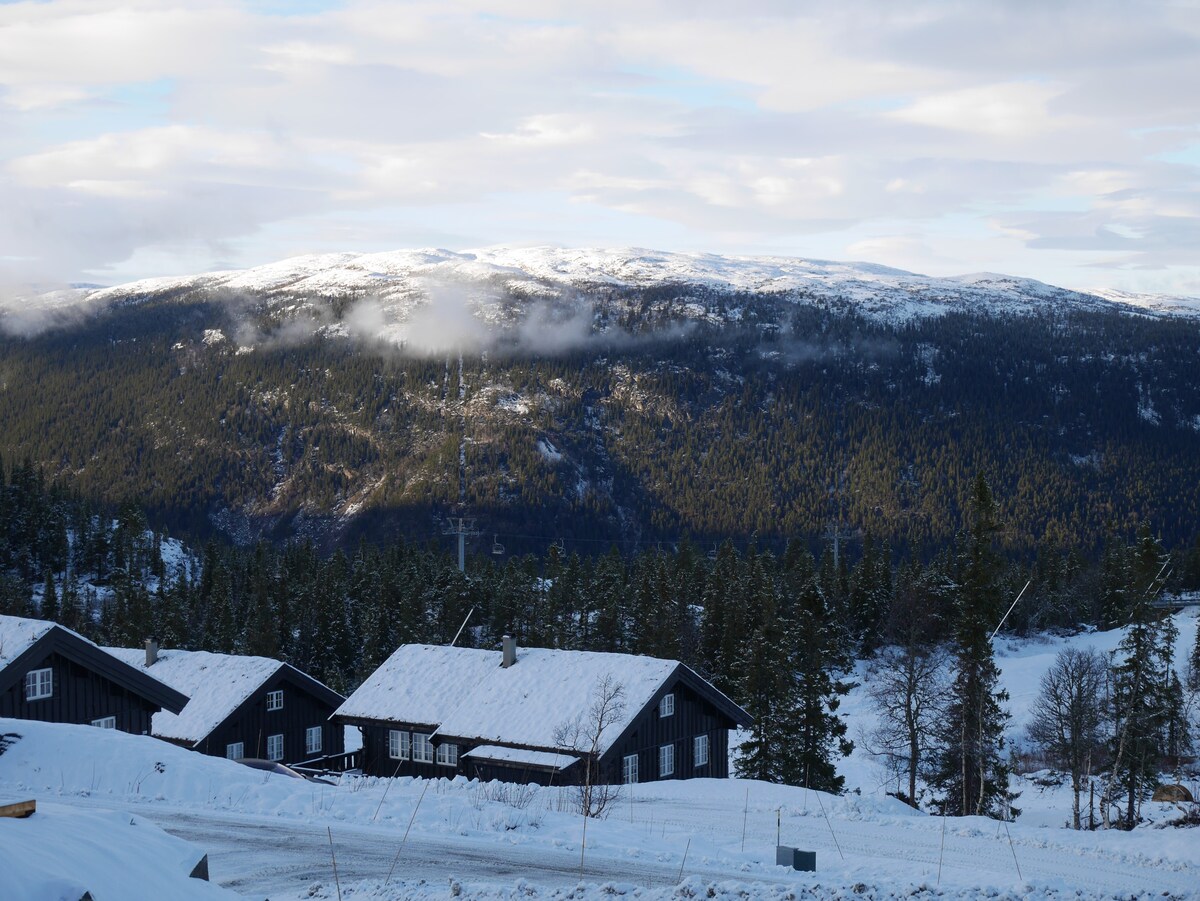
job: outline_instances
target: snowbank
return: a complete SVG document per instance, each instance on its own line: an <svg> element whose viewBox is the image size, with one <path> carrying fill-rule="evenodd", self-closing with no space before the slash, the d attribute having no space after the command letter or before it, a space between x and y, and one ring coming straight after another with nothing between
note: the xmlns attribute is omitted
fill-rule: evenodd
<svg viewBox="0 0 1200 901"><path fill-rule="evenodd" d="M88 891L95 900L118 899L125 901L232 901L243 897L204 880L188 877L205 852L140 818L112 811L83 811L60 805L39 802L37 812L25 819L0 818L0 897L17 901L79 901Z"/></svg>

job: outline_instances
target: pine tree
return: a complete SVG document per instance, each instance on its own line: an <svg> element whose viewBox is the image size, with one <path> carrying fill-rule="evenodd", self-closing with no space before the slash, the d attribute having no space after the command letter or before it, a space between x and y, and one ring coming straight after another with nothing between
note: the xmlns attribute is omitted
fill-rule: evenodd
<svg viewBox="0 0 1200 901"><path fill-rule="evenodd" d="M41 618L48 621L59 622L61 615L58 594L52 572L47 570L45 577L40 614Z"/></svg>
<svg viewBox="0 0 1200 901"><path fill-rule="evenodd" d="M1111 780L1106 792L1108 802L1115 802L1119 793L1125 801L1124 827L1131 830L1137 821L1140 804L1157 783L1158 761L1165 751L1165 741L1171 706L1171 667L1175 630L1169 617L1161 617L1152 604L1165 557L1147 528L1143 528L1134 554L1135 564L1131 568L1131 579L1136 580L1128 590L1133 599L1129 628L1117 648L1113 676L1114 731L1110 744L1112 759Z"/></svg>
<svg viewBox="0 0 1200 901"><path fill-rule="evenodd" d="M837 774L835 758L847 756L853 749L853 743L846 739L847 725L837 714L840 698L848 692L850 686L836 677L849 667L849 659L844 655L840 629L831 616L822 587L816 578L808 581L791 607L791 621L787 624L785 640L794 681L795 707L786 718L786 736L789 746L782 775L783 782L838 794L844 786L844 777Z"/></svg>
<svg viewBox="0 0 1200 901"><path fill-rule="evenodd" d="M999 671L994 662L991 634L999 615L999 561L992 545L999 527L995 500L981 473L973 485L971 520L960 562L960 579L952 640L956 672L940 734L941 749L931 783L942 792L941 804L946 814L999 816L1007 813L1008 792L1008 770L1002 755L1004 744L1003 730L1009 716L1002 706L1008 695L998 688Z"/></svg>
<svg viewBox="0 0 1200 901"><path fill-rule="evenodd" d="M737 694L742 705L753 719L749 737L742 745L735 769L739 777L780 783L788 777L787 760L795 752L794 732L799 704L798 684L791 670L791 647L785 623L778 618L776 601L767 585L760 583L758 596L755 600L758 616L753 633L743 647L738 667L741 673Z"/></svg>

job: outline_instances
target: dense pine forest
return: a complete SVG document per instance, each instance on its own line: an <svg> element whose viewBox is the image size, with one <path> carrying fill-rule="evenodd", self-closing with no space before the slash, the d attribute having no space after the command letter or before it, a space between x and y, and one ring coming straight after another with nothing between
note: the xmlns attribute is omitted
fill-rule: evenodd
<svg viewBox="0 0 1200 901"><path fill-rule="evenodd" d="M894 325L768 297L727 299L746 308L737 325L680 325L626 315L618 334L544 357L492 352L420 360L319 329L302 334L275 314L204 297L184 296L121 305L85 322L26 338L0 337L0 455L39 464L48 478L98 504L133 500L172 532L239 543L307 537L325 551L402 538L422 544L442 532L446 516L465 507L481 527L472 549L485 554L497 538L510 554L541 553L552 541L590 558L616 544L626 557L688 536L706 552L727 539L744 551L751 535L779 556L792 538L817 554L824 535L838 525L860 549L866 534L926 559L950 545L961 524L975 473L985 472L1001 506L1002 544L1025 557L1050 547L1094 558L1110 533L1127 534L1146 521L1171 548L1192 541L1200 515L1200 397L1194 388L1200 331L1196 322L1091 312L1001 318L958 314Z"/></svg>

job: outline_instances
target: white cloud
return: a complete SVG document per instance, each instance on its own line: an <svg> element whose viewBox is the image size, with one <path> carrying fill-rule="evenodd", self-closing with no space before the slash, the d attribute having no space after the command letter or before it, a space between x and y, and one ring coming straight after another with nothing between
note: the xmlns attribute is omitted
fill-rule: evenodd
<svg viewBox="0 0 1200 901"><path fill-rule="evenodd" d="M288 250L331 249L335 241L442 243L449 233L470 233L472 243L561 239L563 210L574 208L572 231L611 245L664 240L717 251L835 249L861 257L872 250L892 265L972 265L971 254L1033 276L1070 276L1073 266L1193 267L1200 159L1164 164L1163 156L1200 143L1200 18L1191 4L965 4L943 0L899 4L878 0L840 7L808 0L751 0L737 4L667 0L582 0L566 8L549 0L464 0L460 4L349 2L303 16L267 17L250 1L53 0L0 5L0 200L9 202L0 238L67 280L136 260L189 271L220 261L262 262L289 230L311 244ZM969 245L938 224L948 217L975 225Z"/></svg>

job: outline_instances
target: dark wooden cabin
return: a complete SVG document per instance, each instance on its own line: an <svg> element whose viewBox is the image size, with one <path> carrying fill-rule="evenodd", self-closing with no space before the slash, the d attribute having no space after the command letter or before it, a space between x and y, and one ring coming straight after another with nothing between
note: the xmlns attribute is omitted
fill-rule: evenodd
<svg viewBox="0 0 1200 901"><path fill-rule="evenodd" d="M47 621L0 615L0 717L99 726L136 734L150 734L153 715L159 712L178 713L188 702L187 696L136 668L107 654L103 649L64 626Z"/></svg>
<svg viewBox="0 0 1200 901"><path fill-rule="evenodd" d="M728 730L752 723L748 714L695 672L680 662L632 655L541 649L517 649L507 639L504 651L403 645L338 709L334 720L359 727L363 734L362 770L371 775L475 778L538 784L580 783L591 760L593 782L620 783L703 777L728 778ZM597 707L608 700L605 727L597 733Z"/></svg>
<svg viewBox="0 0 1200 901"><path fill-rule="evenodd" d="M146 650L111 648L105 650L189 695L189 702L180 713L155 715L151 733L160 738L216 757L271 759L288 764L325 766L329 758L340 758L344 752L344 729L329 719L344 697L291 665L270 658L157 648L151 641Z"/></svg>

